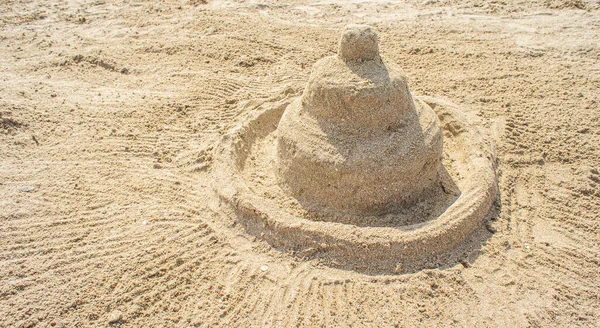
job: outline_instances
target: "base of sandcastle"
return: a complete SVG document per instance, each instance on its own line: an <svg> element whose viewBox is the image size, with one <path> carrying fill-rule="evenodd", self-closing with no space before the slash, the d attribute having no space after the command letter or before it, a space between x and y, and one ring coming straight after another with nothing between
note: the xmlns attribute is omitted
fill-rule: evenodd
<svg viewBox="0 0 600 328"><path fill-rule="evenodd" d="M448 254L466 243L490 215L490 211L497 196L497 178L493 150L483 131L479 129L475 118L469 117L456 106L445 101L427 97L414 97L420 106L431 106L439 118L444 134L444 155L442 179L438 192L411 207L381 216L361 217L331 213L314 213L279 188L274 171L274 161L275 143L278 123L286 107L293 99L262 103L253 115L223 138L217 150L215 159L216 189L224 204L232 208L236 214L236 220L243 225L248 233L264 240L276 248L288 251L304 258L319 258L334 266L369 272L403 272L431 266L431 261Z"/></svg>

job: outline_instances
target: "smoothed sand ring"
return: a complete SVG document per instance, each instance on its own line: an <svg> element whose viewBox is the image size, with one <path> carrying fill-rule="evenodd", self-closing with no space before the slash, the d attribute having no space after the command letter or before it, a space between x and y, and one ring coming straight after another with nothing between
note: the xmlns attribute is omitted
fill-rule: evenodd
<svg viewBox="0 0 600 328"><path fill-rule="evenodd" d="M265 184L264 179L253 177L248 172L265 159L257 155L261 144L274 143L279 121L285 109L295 99L286 99L276 102L266 102L249 118L224 137L217 148L215 160L215 187L221 199L235 210L238 220L249 233L263 239L275 247L296 252L302 256L322 258L335 265L353 268L365 268L369 271L386 272L402 272L402 266L406 263L419 263L436 256L450 252L467 240L486 218L497 195L497 180L494 155L490 141L478 126L477 118L468 116L455 105L446 101L427 97L415 97L417 105L431 107L439 118L444 135L444 167L451 175L461 195L438 216L419 223L401 226L366 226L337 222L312 220L292 206L280 206L285 201L277 197L284 192L268 193L266 189L277 190L277 183ZM258 165L271 166L269 162Z"/></svg>

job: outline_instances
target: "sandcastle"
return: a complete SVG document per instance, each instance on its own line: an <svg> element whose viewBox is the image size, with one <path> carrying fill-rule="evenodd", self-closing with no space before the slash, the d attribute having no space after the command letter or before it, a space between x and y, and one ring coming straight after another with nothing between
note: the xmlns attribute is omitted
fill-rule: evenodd
<svg viewBox="0 0 600 328"><path fill-rule="evenodd" d="M401 272L431 265L463 244L486 219L497 195L497 181L493 148L476 118L471 117L449 102L429 97L413 97L401 70L384 62L379 53L377 34L370 26L348 25L342 34L337 55L321 59L314 66L307 85L300 96L257 101L251 116L222 139L215 153L215 187L224 204L233 209L237 221L241 223L247 232L269 242L273 246L307 258L318 257L335 266L372 272Z"/></svg>
<svg viewBox="0 0 600 328"><path fill-rule="evenodd" d="M413 203L434 186L439 186L439 173L442 156L442 135L437 117L430 107L415 104L407 86L407 79L400 71L388 69L380 58L376 33L369 26L351 25L346 28L340 41L338 55L325 58L315 64L303 95L289 105L279 123L277 141L278 172L283 187L307 205L361 215L386 213L398 206L406 206Z"/></svg>

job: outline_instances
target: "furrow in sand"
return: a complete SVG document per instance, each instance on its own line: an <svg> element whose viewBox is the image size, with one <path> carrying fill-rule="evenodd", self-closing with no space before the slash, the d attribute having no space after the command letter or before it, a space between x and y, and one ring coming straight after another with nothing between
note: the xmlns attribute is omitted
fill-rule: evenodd
<svg viewBox="0 0 600 328"><path fill-rule="evenodd" d="M184 280L188 283L196 284L196 279L202 279L201 275L205 271L210 268L210 261L207 261L207 257L219 257L221 252L214 246L208 246L201 244L197 245L200 252L196 253L192 251L188 256L178 257L185 259L187 264L168 270L159 270L159 272L152 271L148 272L147 261L133 262L135 269L128 272L122 279L126 283L119 289L123 295L133 299L139 298L144 295L156 292L153 284L139 283L156 279L164 281L173 280ZM177 260L174 260L173 266L177 265Z"/></svg>
<svg viewBox="0 0 600 328"><path fill-rule="evenodd" d="M561 249L560 251L542 252L545 256L538 260L542 264L547 267L551 267L555 271L560 272L571 279L585 281L598 273L591 270L589 270L589 264L594 262L599 263L600 257L596 254L589 254L596 256L587 258L582 254L575 250Z"/></svg>
<svg viewBox="0 0 600 328"><path fill-rule="evenodd" d="M208 89L201 94L205 97L212 97L212 99L217 100L223 101L224 99L233 95L246 85L243 83L232 83L223 85L222 83L217 82L216 85Z"/></svg>
<svg viewBox="0 0 600 328"><path fill-rule="evenodd" d="M277 325L286 327L298 325L299 307L302 306L300 300L312 276L310 268L310 264L304 263L293 269L288 280L285 283L289 285L284 296L282 298L275 316L274 321Z"/></svg>
<svg viewBox="0 0 600 328"><path fill-rule="evenodd" d="M244 274L243 278L239 279L237 284L229 290L235 290L237 302L232 308L225 311L221 314L224 319L224 323L228 323L235 326L250 324L256 309L260 300L264 296L261 290L256 286L259 282L259 268L254 265L248 265L247 267L240 271L240 278L242 274Z"/></svg>
<svg viewBox="0 0 600 328"><path fill-rule="evenodd" d="M45 232L41 235L34 233L32 233L31 237L23 239L21 244L8 246L5 252L0 252L0 258L15 259L23 258L32 256L37 257L33 254L42 254L55 253L55 251L69 250L74 246L73 243L94 244L97 240L107 238L89 237L94 228L100 229L106 225L101 224L88 224L79 229L71 228L59 231L67 231L68 236L64 236L61 234L56 234ZM27 240L33 239L37 242L27 244ZM111 220L107 220L107 224L111 222ZM31 248L32 244L36 248Z"/></svg>
<svg viewBox="0 0 600 328"><path fill-rule="evenodd" d="M56 275L60 273L77 272L86 267L90 261L97 263L108 262L112 259L121 256L125 250L137 247L145 244L154 245L144 249L144 252L151 253L161 249L161 245L177 239L179 242L188 240L193 241L205 241L209 239L212 232L206 229L204 233L197 233L195 228L191 227L168 240L164 240L160 234L154 234L154 237L149 239L145 238L143 233L138 233L138 236L123 236L118 239L110 242L106 242L99 240L80 247L62 249L55 253L51 253L35 256L28 256L26 260L33 260L38 259L42 261L45 259L52 259L47 266L36 267L36 270L42 274ZM13 260L17 263L21 260Z"/></svg>
<svg viewBox="0 0 600 328"><path fill-rule="evenodd" d="M47 212L44 216L40 218L32 212L19 214L17 219L6 220L6 225L0 228L0 231L4 230L8 232L21 229L25 230L48 229L63 227L70 227L77 228L82 225L95 224L101 224L107 221L122 220L124 216L128 216L128 212L137 209L138 204L117 204L111 199L99 200L97 199L92 202L88 202L86 207L78 211L69 211L53 209Z"/></svg>
<svg viewBox="0 0 600 328"><path fill-rule="evenodd" d="M357 299L357 295L359 295L361 291L360 283L351 281L344 284L345 293L347 298L346 307L345 311L347 312L346 317L347 315L347 325L353 325L358 323L358 318L357 313L360 309L360 303Z"/></svg>
<svg viewBox="0 0 600 328"><path fill-rule="evenodd" d="M589 220L583 220L579 217L575 215L554 215L554 225L567 233L563 233L565 237L577 242L588 242L594 245L593 237L598 229L596 222Z"/></svg>
<svg viewBox="0 0 600 328"><path fill-rule="evenodd" d="M264 326L266 316L275 298L279 292L279 286L274 282L270 279L266 278L267 273L259 273L258 277L259 277L261 284L257 289L261 295L256 302L256 304L253 308L251 312L248 313L249 317L251 317L253 322L261 322Z"/></svg>
<svg viewBox="0 0 600 328"><path fill-rule="evenodd" d="M281 323L278 319L278 315L283 310L281 307L286 294L289 290L289 286L286 281L282 282L277 281L274 285L269 292L268 300L265 304L262 314L255 319L262 320L262 327L279 327Z"/></svg>
<svg viewBox="0 0 600 328"><path fill-rule="evenodd" d="M196 278L195 274L203 267L209 265L209 263L204 256L216 256L218 259L220 251L215 245L204 243L191 244L199 251L184 248L179 252L164 254L158 258L142 259L134 263L137 269L133 270L125 276L123 281L151 281L155 279L164 280L191 280L190 283ZM123 295L135 298L150 292L155 288L151 285L143 284L139 286L132 285L128 283L122 289ZM178 265L178 261L184 261L185 265Z"/></svg>
<svg viewBox="0 0 600 328"><path fill-rule="evenodd" d="M305 291L304 295L300 301L302 305L299 311L299 320L298 325L303 326L317 326L324 325L321 309L322 309L322 295L320 294L321 284L319 280L319 276L310 276L308 285Z"/></svg>
<svg viewBox="0 0 600 328"><path fill-rule="evenodd" d="M169 261L174 262L185 254L192 257L196 251L181 247L179 252L166 252L160 253L162 248L158 245L142 249L138 243L123 241L119 247L113 247L109 250L92 254L87 254L79 259L77 256L70 256L63 260L53 260L48 267L42 267L36 268L39 274L33 274L28 277L35 280L36 286L32 290L33 292L36 288L43 289L45 283L58 279L69 280L85 279L88 274L88 268L93 267L104 266L111 263L122 263L125 261L131 261L136 264L133 268L142 269L143 273L139 279L148 279L160 275L166 270L163 266ZM196 236L188 233L180 236L186 238L178 242L182 245L193 245L201 249L203 245L210 245L214 244L210 240L210 233L206 234L205 238L196 238ZM126 249L133 250L138 256L133 260L123 255Z"/></svg>

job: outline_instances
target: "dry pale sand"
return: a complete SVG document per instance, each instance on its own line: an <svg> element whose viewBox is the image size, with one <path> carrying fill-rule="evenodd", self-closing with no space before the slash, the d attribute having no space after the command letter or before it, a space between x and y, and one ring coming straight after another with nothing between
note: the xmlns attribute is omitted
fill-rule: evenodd
<svg viewBox="0 0 600 328"><path fill-rule="evenodd" d="M83 0L79 1L0 1L0 327L85 327L89 326L160 327L217 326L232 327L345 326L600 327L600 32L599 1L572 0L524 1L323 1L201 1L180 2ZM239 225L231 224L213 189L213 159L215 143L255 109L251 100L302 89L314 61L335 53L340 29L348 23L367 23L379 30L381 55L405 69L412 92L446 98L474 112L497 135L502 210L488 230L496 232L459 265L401 275L367 275L293 257L247 235Z"/></svg>

